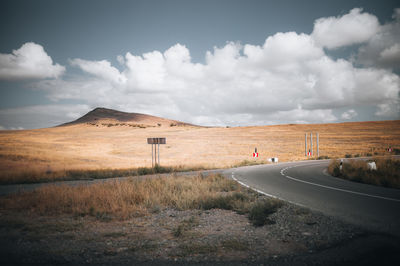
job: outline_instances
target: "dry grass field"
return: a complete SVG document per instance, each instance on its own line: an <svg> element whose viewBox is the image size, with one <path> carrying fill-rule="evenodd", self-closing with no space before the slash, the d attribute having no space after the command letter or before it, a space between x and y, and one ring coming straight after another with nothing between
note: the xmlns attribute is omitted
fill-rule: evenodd
<svg viewBox="0 0 400 266"><path fill-rule="evenodd" d="M123 219L128 219L147 215L158 212L162 209L169 208L180 210L191 210L196 209L201 210L222 209L235 211L239 214L249 214L249 220L256 226L265 225L267 216L275 212L283 204L280 200L263 197L250 189L241 186L236 182L225 177L220 174L206 176L200 175L195 177L181 176L182 177L171 176L167 178L132 179L128 180L100 183L89 186L66 186L50 185L39 188L35 191L23 193L0 199L0 210L29 211L42 215L52 215L71 214L77 216L93 216L101 219L105 217Z"/></svg>
<svg viewBox="0 0 400 266"><path fill-rule="evenodd" d="M139 167L151 167L151 145L147 144L147 137L166 137L167 145L160 145L160 160L162 166L175 166L217 168L237 165L245 160L253 161L252 154L256 146L260 155L257 161L266 162L269 157L278 157L280 162L307 159L304 155L304 133L309 132L319 132L320 140L320 156L342 157L348 154L357 155L382 155L389 146L396 148L400 148L400 121L364 122L331 124L287 125L240 127L225 128L217 127L211 128L199 127L170 120L147 116L123 115L119 112L105 109L96 109L81 119L69 124L58 127L33 130L9 131L0 131L0 180L15 180L44 175L59 177L64 172L70 170L109 169L123 169ZM314 147L316 147L316 140L314 136Z"/></svg>

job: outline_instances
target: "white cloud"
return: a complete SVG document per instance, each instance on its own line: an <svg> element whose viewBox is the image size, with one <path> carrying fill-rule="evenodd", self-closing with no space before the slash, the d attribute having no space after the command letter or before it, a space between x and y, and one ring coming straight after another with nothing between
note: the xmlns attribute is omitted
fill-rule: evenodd
<svg viewBox="0 0 400 266"><path fill-rule="evenodd" d="M388 61L392 60L396 61L400 61L400 44L398 43L395 44L385 49L380 53L380 60L384 61Z"/></svg>
<svg viewBox="0 0 400 266"><path fill-rule="evenodd" d="M312 36L318 44L329 49L331 49L365 42L372 38L379 30L379 24L378 19L374 15L367 13L363 13L361 8L354 8L349 13L339 17L330 17L317 19L314 24L314 28Z"/></svg>
<svg viewBox="0 0 400 266"><path fill-rule="evenodd" d="M263 46L263 47L249 45L245 45L244 52L250 62L255 63L259 63L266 67L272 67L279 71L280 70L291 70L290 67L298 67L298 64L305 60L308 61L319 58L325 54L320 47L316 46L314 40L309 35L303 34L298 34L294 32L288 32L286 33L278 33L272 36L268 37Z"/></svg>
<svg viewBox="0 0 400 266"><path fill-rule="evenodd" d="M24 128L22 127L10 127L9 130L24 130Z"/></svg>
<svg viewBox="0 0 400 266"><path fill-rule="evenodd" d="M397 119L399 118L400 114L400 108L399 101L397 100L392 101L394 102L385 103L377 105L378 109L375 114L379 117L389 118L390 119L393 117L397 117Z"/></svg>
<svg viewBox="0 0 400 266"><path fill-rule="evenodd" d="M189 49L183 45L177 44L164 51L154 51L140 55L135 55L129 52L122 56L117 57L121 70L116 69L108 60L94 61L79 59L70 59L70 64L83 70L83 74L71 76L67 79L60 78L40 81L36 83L36 88L45 91L50 99L56 102L63 100L79 100L88 103L75 110L67 110L68 106L62 106L63 114L56 112L67 121L89 109L89 107L102 106L130 112L146 113L203 125L255 125L289 123L319 123L353 119L357 114L357 107L369 108L376 118L399 119L399 108L400 78L389 69L355 66L353 61L344 59L334 60L326 54L320 41L315 40L315 30L312 35L298 34L294 32L280 33L268 37L263 45L242 44L229 42L206 53L205 64L192 63ZM338 18L319 19L316 23L316 29L328 21L333 24L332 29L343 38L331 48L363 41L373 42L374 38L368 40L367 35L350 39L340 33L342 24L349 20L349 27L355 31L361 22L376 21L374 16L364 13L359 9L353 9L350 13ZM379 55L390 57L398 52L394 43L379 51ZM0 124L8 127L3 121L0 113ZM338 117L339 110L348 110ZM386 31L389 35L395 31Z"/></svg>
<svg viewBox="0 0 400 266"><path fill-rule="evenodd" d="M0 54L0 80L10 80L33 79L56 78L62 75L66 68L58 64L54 64L51 58L44 50L42 46L32 42L24 43L20 49L13 50L12 54Z"/></svg>
<svg viewBox="0 0 400 266"><path fill-rule="evenodd" d="M351 109L347 111L343 113L342 112L341 118L345 120L349 120L357 116L358 115L356 111L353 109Z"/></svg>
<svg viewBox="0 0 400 266"><path fill-rule="evenodd" d="M359 49L357 57L358 62L366 66L370 66L388 68L395 68L400 69L400 9L396 9L393 16L393 21L389 22L382 26L380 26L379 31L364 45Z"/></svg>
<svg viewBox="0 0 400 266"><path fill-rule="evenodd" d="M333 114L331 109L323 109L303 110L300 106L296 109L285 111L279 111L270 115L269 116L267 121L277 121L278 123L275 122L274 124L280 123L280 121L284 121L286 123L331 123L337 121L337 117Z"/></svg>
<svg viewBox="0 0 400 266"><path fill-rule="evenodd" d="M103 79L107 81L113 82L117 84L123 84L126 82L126 78L119 72L119 70L114 67L111 66L110 62L105 60L97 61L91 61L79 59L74 59L69 61L72 66L78 66L82 70L99 78Z"/></svg>

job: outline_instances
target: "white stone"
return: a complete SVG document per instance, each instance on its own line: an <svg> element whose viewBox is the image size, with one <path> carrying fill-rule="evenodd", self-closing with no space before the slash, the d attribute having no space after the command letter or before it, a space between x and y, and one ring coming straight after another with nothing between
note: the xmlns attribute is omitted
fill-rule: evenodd
<svg viewBox="0 0 400 266"><path fill-rule="evenodd" d="M368 162L367 165L369 170L377 170L376 163L374 162Z"/></svg>

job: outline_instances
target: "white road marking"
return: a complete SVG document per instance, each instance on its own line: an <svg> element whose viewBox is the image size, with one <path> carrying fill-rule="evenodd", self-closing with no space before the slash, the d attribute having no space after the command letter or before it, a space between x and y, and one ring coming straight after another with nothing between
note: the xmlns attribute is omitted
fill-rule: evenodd
<svg viewBox="0 0 400 266"><path fill-rule="evenodd" d="M248 185L240 181L234 176L234 172L232 172L231 176L233 180L240 184L241 185L245 187L255 191L263 195L277 199L288 202L292 204L294 204L298 206L308 208L304 205L300 204L296 202L289 201L287 200L274 195L266 193L262 191L255 188L251 187Z"/></svg>
<svg viewBox="0 0 400 266"><path fill-rule="evenodd" d="M315 183L302 180L292 177L289 176L285 174L285 171L291 168L301 166L305 166L303 165L297 165L289 167L288 167L281 169L280 173L285 177L295 181L305 183L307 184L325 188L328 189L344 192L353 194L365 196L370 197L387 200L398 202L400 202L400 200L398 199L391 198L373 195L359 192L343 189L327 186Z"/></svg>

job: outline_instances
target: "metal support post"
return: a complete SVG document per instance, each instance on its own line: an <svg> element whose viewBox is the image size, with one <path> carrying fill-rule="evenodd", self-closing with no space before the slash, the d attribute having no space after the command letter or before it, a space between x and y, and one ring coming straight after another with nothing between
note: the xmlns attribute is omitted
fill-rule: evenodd
<svg viewBox="0 0 400 266"><path fill-rule="evenodd" d="M160 165L160 144L166 144L166 138L147 138L147 143L152 145L152 167L155 167L156 165ZM157 157L157 153L158 151L158 155ZM158 147L157 145L158 143Z"/></svg>
<svg viewBox="0 0 400 266"><path fill-rule="evenodd" d="M155 154L154 158L155 162L155 167L157 164L157 146L155 143L154 148Z"/></svg>
<svg viewBox="0 0 400 266"><path fill-rule="evenodd" d="M310 143L311 153L311 157L313 157L313 142L312 131L310 134Z"/></svg>
<svg viewBox="0 0 400 266"><path fill-rule="evenodd" d="M307 153L308 149L307 144L307 133L305 133L305 156L307 157L308 154Z"/></svg>

